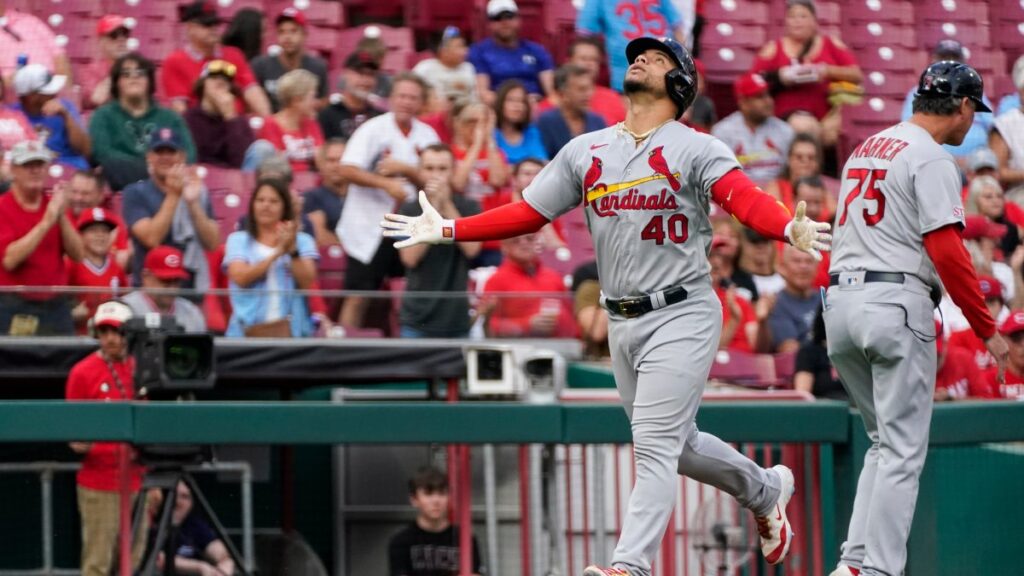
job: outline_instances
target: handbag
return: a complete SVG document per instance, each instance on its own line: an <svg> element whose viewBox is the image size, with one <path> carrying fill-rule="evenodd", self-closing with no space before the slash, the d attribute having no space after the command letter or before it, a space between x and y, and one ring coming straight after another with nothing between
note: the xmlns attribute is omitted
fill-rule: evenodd
<svg viewBox="0 0 1024 576"><path fill-rule="evenodd" d="M290 319L286 317L277 320L245 326L243 330L245 338L292 338Z"/></svg>

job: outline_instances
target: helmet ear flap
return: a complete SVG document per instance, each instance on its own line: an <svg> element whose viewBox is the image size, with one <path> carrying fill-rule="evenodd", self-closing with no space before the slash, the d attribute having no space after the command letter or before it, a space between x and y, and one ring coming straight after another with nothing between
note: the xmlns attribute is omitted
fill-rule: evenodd
<svg viewBox="0 0 1024 576"><path fill-rule="evenodd" d="M676 104L677 112L676 119L681 118L685 112L692 104L695 99L697 90L696 79L683 68L681 67L669 71L665 74L666 91L672 101Z"/></svg>

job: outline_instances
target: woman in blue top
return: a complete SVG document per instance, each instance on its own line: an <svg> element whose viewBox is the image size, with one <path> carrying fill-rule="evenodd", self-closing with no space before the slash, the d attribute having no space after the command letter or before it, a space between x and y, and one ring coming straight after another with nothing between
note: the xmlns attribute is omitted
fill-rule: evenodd
<svg viewBox="0 0 1024 576"><path fill-rule="evenodd" d="M248 215L245 229L231 234L227 239L224 264L229 280L230 300L234 310L225 335L232 337L245 336L247 329L257 325L287 320L291 336L301 337L313 335L313 326L305 297L296 295L295 289L308 289L316 280L316 261L319 256L314 240L310 235L298 231L298 225L290 191L282 180L264 179L258 182L249 202Z"/></svg>
<svg viewBox="0 0 1024 576"><path fill-rule="evenodd" d="M527 158L537 158L549 160L538 129L531 121L531 109L527 91L524 85L519 80L507 80L500 85L495 100L495 109L496 117L495 138L499 147L505 154L509 165L514 165Z"/></svg>

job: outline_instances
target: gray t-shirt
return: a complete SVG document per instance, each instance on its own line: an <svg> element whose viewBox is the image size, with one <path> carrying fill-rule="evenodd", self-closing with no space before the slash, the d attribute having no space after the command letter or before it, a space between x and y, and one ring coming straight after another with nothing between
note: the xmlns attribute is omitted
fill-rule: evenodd
<svg viewBox="0 0 1024 576"><path fill-rule="evenodd" d="M174 299L173 314L176 321L189 333L199 333L206 332L206 322L202 311L194 303L180 297ZM140 290L135 290L120 299L131 308L134 316L140 317L150 313L160 313L152 299Z"/></svg>
<svg viewBox="0 0 1024 576"><path fill-rule="evenodd" d="M279 103L277 99L277 82L287 71L277 56L264 55L256 58L251 62L251 68L258 82L267 94L275 112L279 110ZM322 59L307 53L302 55L299 68L306 70L314 74L318 80L316 95L317 99L327 98L329 85L327 70L327 63Z"/></svg>
<svg viewBox="0 0 1024 576"><path fill-rule="evenodd" d="M762 184L775 180L782 170L794 133L788 123L773 116L752 131L745 122L741 112L736 111L723 119L711 129L712 135L721 140L732 150L744 171L754 181Z"/></svg>
<svg viewBox="0 0 1024 576"><path fill-rule="evenodd" d="M795 340L800 343L806 342L811 331L819 303L819 297L815 294L802 298L783 290L776 294L776 302L768 319L768 324L772 333L773 348L777 348L780 343L787 340Z"/></svg>
<svg viewBox="0 0 1024 576"><path fill-rule="evenodd" d="M709 217L711 187L719 178L739 166L733 154L724 144L710 135L699 133L677 122L669 122L659 128L637 147L633 137L617 126L578 136L566 145L524 192L525 201L547 218L553 219L585 201L585 215L594 243L602 291L610 298L643 295L677 285L693 287L710 285L708 256L712 235Z"/></svg>
<svg viewBox="0 0 1024 576"><path fill-rule="evenodd" d="M950 224L964 224L964 211L961 201L961 177L955 159L922 128L909 122L903 122L880 132L868 139L852 152L843 170L837 214L834 225L830 273L861 270L905 273L915 275L929 285L937 286L939 282L934 266L923 247L923 235Z"/></svg>

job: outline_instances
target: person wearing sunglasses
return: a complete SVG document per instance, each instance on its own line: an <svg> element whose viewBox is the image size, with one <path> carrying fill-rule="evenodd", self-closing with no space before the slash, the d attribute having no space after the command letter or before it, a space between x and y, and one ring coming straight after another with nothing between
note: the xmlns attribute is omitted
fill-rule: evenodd
<svg viewBox="0 0 1024 576"><path fill-rule="evenodd" d="M436 57L421 61L414 67L413 72L429 82L439 100L440 106L446 110L451 103L459 100L472 99L475 95L476 73L472 64L467 62L468 48L466 38L458 27L449 26L444 29L437 51Z"/></svg>
<svg viewBox="0 0 1024 576"><path fill-rule="evenodd" d="M146 159L148 135L163 127L169 127L181 134L188 162L196 162L196 147L181 116L169 109L158 104L155 98L155 84L156 66L139 53L130 53L117 59L110 70L108 82L112 100L97 109L90 117L89 132L92 142L92 158L102 169L104 175L113 190L118 191L130 184L148 178Z"/></svg>
<svg viewBox="0 0 1024 576"><path fill-rule="evenodd" d="M486 11L489 22L490 36L472 45L469 52L469 60L477 72L477 90L484 102L492 106L497 88L507 79L519 79L526 87L533 101L539 101L554 94L554 64L550 53L539 44L520 38L521 21L517 4L514 0L489 0Z"/></svg>
<svg viewBox="0 0 1024 576"><path fill-rule="evenodd" d="M109 14L102 17L97 23L96 31L99 51L99 57L88 64L77 69L76 78L81 88L83 110L95 109L110 101L112 85L110 71L115 61L129 53L128 40L131 36L130 23L122 15Z"/></svg>

